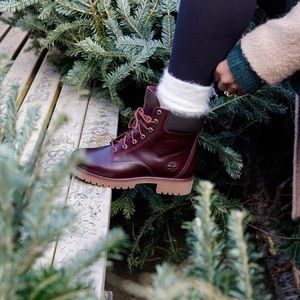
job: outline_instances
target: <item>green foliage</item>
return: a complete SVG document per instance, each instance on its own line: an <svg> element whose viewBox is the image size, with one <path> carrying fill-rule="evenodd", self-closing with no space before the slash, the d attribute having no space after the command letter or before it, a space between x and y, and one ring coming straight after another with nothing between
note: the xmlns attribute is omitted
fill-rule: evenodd
<svg viewBox="0 0 300 300"><path fill-rule="evenodd" d="M42 0L38 1L26 0L0 1L0 11L15 11L15 24L30 32L31 36L41 39L42 46L49 47L55 45L63 53L52 60L57 60L64 75L64 80L79 87L88 87L94 82L100 81L102 94L108 97L120 110L122 120L127 121L133 113L130 101L125 104L122 94L130 86L130 95L135 94L135 89L143 88L150 83L156 83L168 60L173 41L175 26L175 19L179 0L86 0ZM232 179L237 180L242 176L244 155L242 146L248 138L247 133L259 123L267 124L274 114L284 114L290 106L291 92L285 85L264 89L251 96L235 97L229 98L222 96L211 101L211 112L206 116L203 131L199 138L199 143L202 149L198 164L201 171L195 175L208 178L222 186L232 184ZM193 195L186 197L163 197L154 194L152 189L145 187L138 187L132 191L124 192L120 198L112 204L112 215L122 214L125 219L125 224L133 239L128 262L131 269L142 267L148 259L168 259L179 262L185 257L185 245L181 245L177 233L177 228L188 219L192 209ZM219 230L225 231L228 210L232 207L236 207L238 203L229 201L224 195L219 194L218 200L213 201L212 206ZM23 129L21 145L25 142L30 132L30 125L27 130ZM11 140L16 133L13 127L8 123ZM136 202L146 203L142 213ZM259 14L256 21L260 22L264 18ZM211 158L208 152L214 154L219 159ZM27 122L36 118L32 115ZM19 146L21 152L23 146ZM224 247L220 240L220 246Z"/></svg>
<svg viewBox="0 0 300 300"><path fill-rule="evenodd" d="M285 86L280 85L275 87L266 87L253 95L227 97L217 97L211 104L211 112L208 117L211 120L215 120L221 117L232 119L233 117L237 117L252 122L268 123L272 115L272 113L283 114L287 112L288 108L283 102L284 101L288 102L293 93Z"/></svg>
<svg viewBox="0 0 300 300"><path fill-rule="evenodd" d="M143 287L136 285L132 285L127 288L129 292L147 299L160 299L164 300L181 299L189 299L194 300L204 299L208 300L217 299L245 299L249 300L253 299L270 299L269 295L267 294L263 283L262 270L257 264L257 260L260 256L253 248L251 244L245 236L243 226L244 213L237 210L232 210L228 217L228 225L225 239L221 238L222 233L216 222L212 207L215 200L219 197L218 193L216 198L213 190L213 186L210 182L202 181L196 185L196 195L194 199L196 214L196 218L191 222L186 223L185 227L188 231L187 243L190 250L190 256L182 265L176 268L166 264L157 267L157 272L153 278L152 286Z"/></svg>
<svg viewBox="0 0 300 300"><path fill-rule="evenodd" d="M121 196L112 203L112 217L118 214L122 214L125 219L123 223L128 232L132 233L132 241L128 258L128 265L131 270L142 268L148 259L156 259L157 255L162 260L169 260L179 263L186 257L187 253L184 244L180 241L182 237L178 236L181 225L192 212L195 194L179 197L163 196L156 194L149 186L139 185L135 189L123 192ZM227 222L226 219L230 209L239 208L240 204L236 201L229 199L222 194L215 191L213 195L213 200L211 208L221 228L225 227ZM160 249L156 249L158 244L160 244ZM139 207L142 202L143 208ZM138 213L137 217L135 214L136 210Z"/></svg>
<svg viewBox="0 0 300 300"><path fill-rule="evenodd" d="M132 190L123 192L121 197L112 203L112 216L122 213L125 219L125 224L122 224L133 234L132 238L133 240L130 246L130 252L128 258L128 265L131 270L143 267L147 259L152 258L157 255L164 259L171 259L179 263L186 254L184 248L178 243L178 239L174 234L175 223L179 228L183 221L182 211L190 206L190 202L184 197L162 197L154 192L151 188L147 186L140 185ZM141 207L135 207L142 203L147 206L142 211L144 213L137 216L134 214L136 210L140 211ZM158 254L157 251L157 243L163 243L167 247L162 247Z"/></svg>
<svg viewBox="0 0 300 300"><path fill-rule="evenodd" d="M112 258L119 258L118 250L123 245L124 233L118 229L113 230L108 236L106 240L95 245L82 256L74 258L66 265L58 268L45 264L41 264L41 260L46 250L52 247L58 236L64 235L68 227L73 224L75 216L71 209L65 204L60 201L55 201L60 194L60 188L62 180L69 175L72 168L82 158L74 156L61 161L47 170L42 166L41 161L45 152L43 147L39 153L34 153L25 161L20 157L24 157L24 150L34 128L38 115L38 109L29 110L22 124L18 122L16 109L17 87L13 86L9 93L0 91L0 213L0 300L37 299L97 299L89 282L82 279L83 272L103 255L104 251L108 251ZM7 68L2 68L0 78L3 78ZM62 123L62 119L58 121L57 126ZM6 60L1 57L1 62Z"/></svg>
<svg viewBox="0 0 300 300"><path fill-rule="evenodd" d="M102 81L107 94L116 105L123 111L125 107L119 96L118 92L128 80L133 80L139 85L157 81L161 70L168 58L172 45L175 27L175 14L177 10L177 0L154 0L146 1L140 0L136 1L128 0L96 0L84 1L80 0L70 1L66 0L52 1L25 1L12 0L0 2L0 11L12 11L17 13L16 25L30 32L32 36L43 38L42 45L48 47L55 46L61 49L74 60L74 64L68 72L65 79L69 82L79 87L84 87L90 84L92 80L96 78Z"/></svg>
<svg viewBox="0 0 300 300"><path fill-rule="evenodd" d="M121 116L127 121L133 111L125 105L123 100L120 96L120 90L126 88L129 82L134 82L137 87L144 87L150 83L156 83L163 67L167 64L173 41L175 29L175 20L179 0L152 0L148 1L138 0L91 0L87 1L77 0L73 1L65 0L53 1L49 0L37 1L27 0L21 1L11 0L1 2L0 11L12 11L16 12L15 24L30 32L32 36L42 38L42 46L49 47L54 45L62 50L65 56L64 60L58 59L61 68L65 74L64 80L79 87L89 86L94 80L100 80L102 92L120 109ZM234 147L235 140L243 131L256 122L267 123L273 113L283 114L287 111L287 107L283 102L290 96L285 88L280 86L275 88L267 88L252 96L234 97L230 98L219 97L212 101L210 113L207 117L208 126L204 126L204 133L200 136L199 144L206 150L217 155L225 171L231 178L236 179L240 177L243 165L242 157ZM235 120L242 121L233 133L231 127ZM211 129L215 125L224 127L215 132ZM258 15L257 22L261 21Z"/></svg>
<svg viewBox="0 0 300 300"><path fill-rule="evenodd" d="M231 177L236 179L240 177L242 166L243 168L242 158L240 154L235 151L231 148L218 141L223 137L215 135L213 136L209 134L204 132L199 138L199 142L202 147L206 150L213 153L218 155L220 161L224 166L226 171Z"/></svg>

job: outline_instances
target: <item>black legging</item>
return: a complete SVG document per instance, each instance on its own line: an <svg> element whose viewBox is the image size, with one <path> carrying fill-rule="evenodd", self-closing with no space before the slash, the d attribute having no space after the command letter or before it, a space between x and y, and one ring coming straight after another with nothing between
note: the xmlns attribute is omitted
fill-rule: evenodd
<svg viewBox="0 0 300 300"><path fill-rule="evenodd" d="M176 25L175 37L169 65L169 72L179 79L198 83L206 86L211 84L213 80L213 74L218 63L225 59L228 53L239 39L251 20L256 7L256 0L181 0L179 12Z"/></svg>

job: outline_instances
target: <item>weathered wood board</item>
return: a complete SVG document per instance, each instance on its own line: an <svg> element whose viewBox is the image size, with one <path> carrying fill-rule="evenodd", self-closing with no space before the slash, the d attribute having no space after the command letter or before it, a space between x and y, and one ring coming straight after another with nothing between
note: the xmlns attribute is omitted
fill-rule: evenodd
<svg viewBox="0 0 300 300"><path fill-rule="evenodd" d="M44 170L49 170L57 163L71 154L79 145L82 129L89 100L89 96L82 97L76 88L65 84L63 86L55 107L47 132L53 132L56 126L56 122L62 115L66 116L68 120L52 134L51 138L48 145L47 150L41 163ZM65 203L69 188L71 179L69 176L61 183L61 193L57 196L55 201ZM56 247L56 243L54 243L39 262L42 264L52 264ZM49 138L47 133L46 138L47 140Z"/></svg>
<svg viewBox="0 0 300 300"><path fill-rule="evenodd" d="M1 23L0 26L0 41L4 38L8 31L9 31L10 27L8 24L5 24Z"/></svg>
<svg viewBox="0 0 300 300"><path fill-rule="evenodd" d="M66 85L63 85L55 107L49 127L47 131L52 132L59 117L63 116L67 117L67 122L57 129L51 138L47 151L42 162L43 166L47 169L51 167L62 159L71 154L79 145L82 130L89 100L89 96L83 97L74 86ZM64 184L64 188L68 189L69 184ZM67 189L61 193L67 195Z"/></svg>
<svg viewBox="0 0 300 300"><path fill-rule="evenodd" d="M3 22L0 22L0 40L1 42L9 30L10 29L10 25L7 24ZM4 13L3 15L2 13L2 17L7 18L11 16L12 15L8 13Z"/></svg>
<svg viewBox="0 0 300 300"><path fill-rule="evenodd" d="M101 238L106 237L109 229L111 198L111 189L105 189L85 183L75 178L72 178L67 199L67 203L74 209L78 216L78 220L75 225L63 239L58 241L57 247L54 259L54 264L61 265L72 257L83 253ZM93 147L103 145L108 143L112 137L115 137L117 130L118 116L118 112L106 99L98 99L91 97L88 107L80 142L80 147ZM89 275L93 280L96 292L103 297L103 293L105 277L105 263L106 259L102 259L91 268Z"/></svg>
<svg viewBox="0 0 300 300"><path fill-rule="evenodd" d="M23 119L25 119L27 110L34 107L38 107L40 116L38 120L32 135L29 140L24 150L23 156L21 158L22 161L27 160L32 153L36 154L43 140L45 132L51 118L60 90L60 76L56 67L47 61L47 56L52 53L50 51L44 59L37 74L23 102L18 115L17 130L19 126L22 126Z"/></svg>
<svg viewBox="0 0 300 300"><path fill-rule="evenodd" d="M3 88L2 92L4 95L8 92L12 85L19 85L19 90L17 102L17 107L19 107L27 93L30 86L33 80L40 65L41 60L43 57L43 51L37 54L34 50L27 51L30 45L31 41L30 39L24 44L23 48L15 60L13 64L3 80Z"/></svg>
<svg viewBox="0 0 300 300"><path fill-rule="evenodd" d="M14 59L22 47L25 42L28 35L27 33L18 28L11 28L7 34L5 36L1 42L0 47L0 53L1 51L6 53L10 59Z"/></svg>

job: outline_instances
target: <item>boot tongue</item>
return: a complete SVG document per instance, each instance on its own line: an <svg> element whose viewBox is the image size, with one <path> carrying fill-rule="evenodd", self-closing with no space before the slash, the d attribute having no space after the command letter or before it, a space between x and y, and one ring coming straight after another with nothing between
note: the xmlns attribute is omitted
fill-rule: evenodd
<svg viewBox="0 0 300 300"><path fill-rule="evenodd" d="M159 101L156 95L156 87L154 86L148 86L146 90L144 101L144 110L145 114L150 116L153 115L154 108L156 107L160 107Z"/></svg>

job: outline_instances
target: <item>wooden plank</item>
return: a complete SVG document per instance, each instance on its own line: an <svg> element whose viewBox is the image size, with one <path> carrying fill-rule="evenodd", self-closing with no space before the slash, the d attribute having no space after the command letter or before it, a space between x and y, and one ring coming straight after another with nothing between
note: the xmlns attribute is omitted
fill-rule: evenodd
<svg viewBox="0 0 300 300"><path fill-rule="evenodd" d="M0 22L0 43L6 35L10 29L11 27L10 25L3 22ZM12 14L8 12L6 12L2 14L1 17L5 18L9 19L8 18L12 17Z"/></svg>
<svg viewBox="0 0 300 300"><path fill-rule="evenodd" d="M10 28L10 26L9 25L4 23L0 23L0 42L2 41L5 36L8 32Z"/></svg>
<svg viewBox="0 0 300 300"><path fill-rule="evenodd" d="M102 238L106 237L109 229L110 217L111 195L111 189L106 188L102 188L85 183L73 177L72 179L67 199L68 204L74 209L78 217L78 221L58 243L54 259L54 264L61 265L72 258L85 253L86 249L92 246ZM108 101L104 99L97 99L93 95L89 102L80 143L80 147L91 147L100 146L108 143L116 135L118 122L118 112L114 106ZM93 280L95 291L101 299L104 297L103 293L104 289L106 262L105 258L94 264L88 272L89 278Z"/></svg>
<svg viewBox="0 0 300 300"><path fill-rule="evenodd" d="M0 40L1 42L9 30L10 29L10 25L7 24L3 22L0 22ZM6 18L8 18L12 16L12 14L7 12L6 12L2 14L1 17Z"/></svg>
<svg viewBox="0 0 300 300"><path fill-rule="evenodd" d="M30 38L26 43L3 80L3 95L5 95L10 89L12 85L19 85L19 92L17 102L17 107L19 107L23 100L34 78L38 68L44 56L45 52L42 51L38 54L36 54L35 50L27 50L31 42Z"/></svg>
<svg viewBox="0 0 300 300"><path fill-rule="evenodd" d="M50 122L48 132L53 130L57 119L63 114L68 118L68 121L54 133L48 146L42 162L42 165L45 170L49 170L52 166L71 154L71 152L78 148L81 134L89 99L89 97L83 98L75 87L64 84L63 86ZM55 202L65 202L68 194L71 178L68 177L62 182L61 191L58 197L56 197ZM39 261L38 263L43 265L52 264L56 247L56 243L54 243Z"/></svg>
<svg viewBox="0 0 300 300"><path fill-rule="evenodd" d="M113 293L110 291L106 291L104 294L104 299L107 300L113 300Z"/></svg>
<svg viewBox="0 0 300 300"><path fill-rule="evenodd" d="M58 72L57 67L47 61L47 55L44 60L28 92L20 109L18 116L17 128L22 125L22 123L26 115L27 110L34 107L39 107L40 117L35 127L34 131L25 148L21 161L25 161L32 153L36 154L38 149L40 146L44 137L45 132L48 125L54 108L60 91L60 76ZM53 51L49 51L49 55L51 55Z"/></svg>
<svg viewBox="0 0 300 300"><path fill-rule="evenodd" d="M48 169L65 157L70 155L79 146L80 138L88 104L89 96L83 97L81 96L76 87L64 84L59 95L54 112L47 131L53 131L56 122L59 117L63 115L67 117L68 121L57 130L52 137L43 160L42 164L44 168ZM65 192L62 192L63 196L67 194L68 184L64 184L64 188ZM68 179L69 183L70 179Z"/></svg>
<svg viewBox="0 0 300 300"><path fill-rule="evenodd" d="M20 51L26 40L28 33L23 31L20 29L16 27L13 28L9 30L9 31L0 44L0 52L4 52L10 59L14 59L18 53Z"/></svg>

